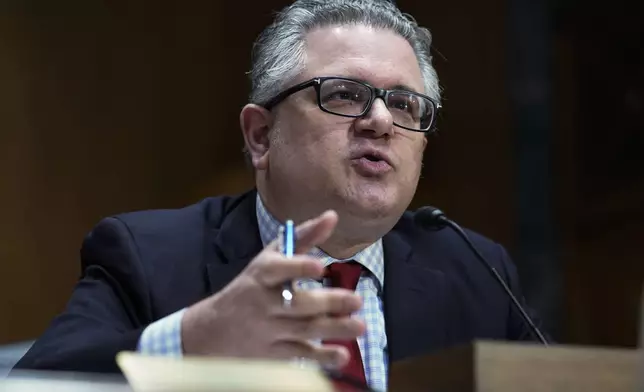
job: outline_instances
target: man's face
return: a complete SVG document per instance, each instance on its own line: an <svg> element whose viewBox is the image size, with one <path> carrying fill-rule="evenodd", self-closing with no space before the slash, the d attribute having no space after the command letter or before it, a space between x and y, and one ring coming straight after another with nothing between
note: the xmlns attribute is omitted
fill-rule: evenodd
<svg viewBox="0 0 644 392"><path fill-rule="evenodd" d="M363 118L346 118L323 112L317 105L315 88L311 87L292 95L274 108L275 121L268 137L270 141L266 182L274 195L283 192L280 198L294 203L312 213L331 208L340 212L340 222L347 215L362 219L390 217L396 220L408 206L414 194L419 179L422 157L426 142L424 133L405 130L393 125L391 114L381 99L376 100L368 113ZM405 39L388 30L380 30L360 25L322 28L308 33L306 44L306 60L304 70L291 85L317 77L338 76L360 80L378 88L393 89L397 86L407 86L417 92L423 93L423 82L415 54Z"/></svg>

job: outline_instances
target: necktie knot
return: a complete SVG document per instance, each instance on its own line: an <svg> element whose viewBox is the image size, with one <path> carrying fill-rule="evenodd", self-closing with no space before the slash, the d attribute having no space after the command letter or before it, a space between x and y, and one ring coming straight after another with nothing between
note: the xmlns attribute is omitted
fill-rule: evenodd
<svg viewBox="0 0 644 392"><path fill-rule="evenodd" d="M342 288L355 291L362 271L362 265L354 261L350 261L346 262L339 262L329 265L326 269L325 277L329 279L332 287Z"/></svg>

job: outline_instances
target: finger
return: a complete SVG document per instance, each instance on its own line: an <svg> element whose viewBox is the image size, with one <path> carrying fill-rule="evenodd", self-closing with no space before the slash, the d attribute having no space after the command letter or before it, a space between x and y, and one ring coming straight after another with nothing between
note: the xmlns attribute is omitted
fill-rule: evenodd
<svg viewBox="0 0 644 392"><path fill-rule="evenodd" d="M338 222L338 216L336 212L332 210L328 210L319 216L312 226L313 227L302 227L298 226L296 230L296 253L306 253L313 247L323 244L332 234Z"/></svg>
<svg viewBox="0 0 644 392"><path fill-rule="evenodd" d="M295 255L291 258L287 258L277 252L268 250L264 250L249 269L249 273L262 285L269 288L277 287L288 281L307 278L318 279L323 276L324 270L321 261L313 257L305 255Z"/></svg>
<svg viewBox="0 0 644 392"><path fill-rule="evenodd" d="M296 291L290 307L277 306L275 309L277 316L304 318L327 315L329 314L345 316L350 315L360 309L363 303L362 299L359 295L352 291L340 288L321 288L323 289L301 290Z"/></svg>
<svg viewBox="0 0 644 392"><path fill-rule="evenodd" d="M318 317L307 320L291 320L283 327L285 331L289 331L295 339L348 340L353 340L364 334L366 330L366 326L363 321L354 317L347 316L343 317Z"/></svg>
<svg viewBox="0 0 644 392"><path fill-rule="evenodd" d="M302 223L295 228L296 244L295 253L306 253L313 247L324 243L331 235L338 221L338 216L336 212L331 210L328 210L315 218ZM266 247L275 251L279 250L279 244L280 238L277 238Z"/></svg>
<svg viewBox="0 0 644 392"><path fill-rule="evenodd" d="M320 345L305 341L296 340L292 341L285 340L274 343L273 352L277 358L291 359L296 358L304 358L316 361L321 365L327 367L343 367L348 363L350 356L347 348L339 345Z"/></svg>

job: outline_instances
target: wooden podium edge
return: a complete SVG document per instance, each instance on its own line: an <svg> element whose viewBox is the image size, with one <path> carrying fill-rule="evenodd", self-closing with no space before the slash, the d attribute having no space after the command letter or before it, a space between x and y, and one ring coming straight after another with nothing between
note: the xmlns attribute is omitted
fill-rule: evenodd
<svg viewBox="0 0 644 392"><path fill-rule="evenodd" d="M480 340L467 345L458 346L438 351L432 354L404 360L392 364L389 379L389 388L390 392L405 391L461 392L482 391L545 391L558 390L591 392L596 391L635 391L638 379L638 367L641 359L637 349L592 347L569 345L554 345L547 347L535 343Z"/></svg>

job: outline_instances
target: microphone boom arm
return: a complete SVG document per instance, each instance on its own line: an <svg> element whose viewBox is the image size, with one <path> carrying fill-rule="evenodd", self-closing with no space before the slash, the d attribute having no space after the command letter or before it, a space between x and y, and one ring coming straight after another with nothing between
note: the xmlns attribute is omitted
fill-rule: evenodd
<svg viewBox="0 0 644 392"><path fill-rule="evenodd" d="M510 299L514 307L520 314L522 318L528 325L530 329L545 347L549 345L548 341L521 305L503 278L499 274L495 268L487 261L473 244L465 232L459 225L443 216L441 220L460 235L464 239L468 246L476 256L486 267L494 277L500 284Z"/></svg>

